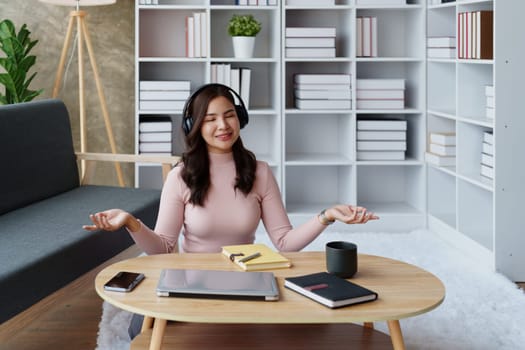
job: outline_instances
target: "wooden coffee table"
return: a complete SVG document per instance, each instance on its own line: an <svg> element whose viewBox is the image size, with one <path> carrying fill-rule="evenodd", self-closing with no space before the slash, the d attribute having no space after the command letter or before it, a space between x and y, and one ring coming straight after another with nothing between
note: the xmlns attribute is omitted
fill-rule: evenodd
<svg viewBox="0 0 525 350"><path fill-rule="evenodd" d="M325 252L281 253L292 260L292 268L274 270L280 290L280 300L275 302L157 297L155 291L161 269L168 268L239 270L229 259L220 253L206 254L167 254L139 257L118 262L102 270L97 276L95 282L97 293L106 301L122 309L146 316L142 333L133 342L132 349L139 348L160 349L162 344L176 343L181 348L187 348L185 342L208 336L207 344L191 344L192 349L204 348L225 349L235 349L233 342L251 342L250 349L267 349L263 345L273 343L277 330L280 337L289 333L301 337L311 337L317 334L329 334L325 338L332 343L319 348L351 348L344 335L357 336L366 349L370 348L368 341L384 344L384 334L373 330L373 322L387 321L391 340L387 346L396 350L405 348L399 320L428 312L441 304L445 295L444 285L436 276L416 266L392 259L372 255L358 254L359 272L350 280L378 292L379 297L377 301L336 309L330 309L284 287L284 277L325 271ZM103 289L103 284L119 271L133 271L145 273L146 279L131 293L108 292ZM179 321L172 326L164 337L168 320ZM225 340L219 334L236 332ZM349 323L364 323L364 328ZM211 333L213 329L218 334L215 338ZM176 336L170 337L171 332L175 332Z"/></svg>

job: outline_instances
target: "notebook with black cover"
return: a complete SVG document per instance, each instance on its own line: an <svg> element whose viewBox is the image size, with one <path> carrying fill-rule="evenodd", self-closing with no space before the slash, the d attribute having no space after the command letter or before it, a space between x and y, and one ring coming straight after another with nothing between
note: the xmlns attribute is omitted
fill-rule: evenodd
<svg viewBox="0 0 525 350"><path fill-rule="evenodd" d="M279 299L279 292L273 272L252 272L230 271L186 269L162 269L157 288L157 296L204 298L240 299L274 301Z"/></svg>

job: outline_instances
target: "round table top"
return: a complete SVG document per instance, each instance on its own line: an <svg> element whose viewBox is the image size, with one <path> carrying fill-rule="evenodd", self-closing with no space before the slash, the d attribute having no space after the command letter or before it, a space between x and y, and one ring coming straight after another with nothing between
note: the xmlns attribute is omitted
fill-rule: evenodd
<svg viewBox="0 0 525 350"><path fill-rule="evenodd" d="M240 323L328 323L369 322L398 320L428 312L441 304L445 295L444 285L436 276L416 266L397 260L372 255L358 254L358 271L351 281L377 292L379 297L376 301L335 309L331 309L284 287L284 278L287 277L325 271L325 252L294 252L281 254L292 260L292 268L272 270L277 278L280 294L279 301L257 301L162 297L156 296L156 288L162 268L212 269L217 270L240 271L239 267L231 262L225 255L219 253L165 254L138 257L118 262L103 269L97 276L95 282L96 290L102 299L124 310L156 318L185 322ZM147 278L130 293L104 291L103 284L120 271L143 272Z"/></svg>

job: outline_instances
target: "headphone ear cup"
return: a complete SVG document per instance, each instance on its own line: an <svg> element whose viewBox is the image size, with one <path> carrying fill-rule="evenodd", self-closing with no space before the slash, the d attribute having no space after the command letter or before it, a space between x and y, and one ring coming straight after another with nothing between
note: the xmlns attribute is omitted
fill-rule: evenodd
<svg viewBox="0 0 525 350"><path fill-rule="evenodd" d="M243 106L239 105L236 105L235 107L238 118L240 123L240 127L241 129L248 124L248 114L246 110Z"/></svg>
<svg viewBox="0 0 525 350"><path fill-rule="evenodd" d="M190 116L185 116L184 119L183 124L182 124L185 135L187 135L190 133L193 126L193 118Z"/></svg>

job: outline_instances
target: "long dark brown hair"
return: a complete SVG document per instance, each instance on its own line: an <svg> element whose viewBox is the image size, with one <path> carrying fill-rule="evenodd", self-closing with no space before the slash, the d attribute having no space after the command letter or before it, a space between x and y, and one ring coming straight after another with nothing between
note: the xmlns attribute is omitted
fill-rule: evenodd
<svg viewBox="0 0 525 350"><path fill-rule="evenodd" d="M217 84L211 84L201 89L197 96L194 96L187 107L187 113L193 120L193 125L190 131L185 137L186 149L182 156L182 161L184 165L181 174L183 180L189 188L191 193L189 202L195 205L203 206L207 194L210 186L210 173L209 169L210 163L208 152L207 145L201 134L201 127L208 108L209 103L214 99L221 96L227 98L235 106L234 98L228 87ZM236 169L236 180L234 188L239 190L246 195L251 191L255 180L256 160L255 156L252 152L245 148L239 135L239 137L232 147L232 151Z"/></svg>

